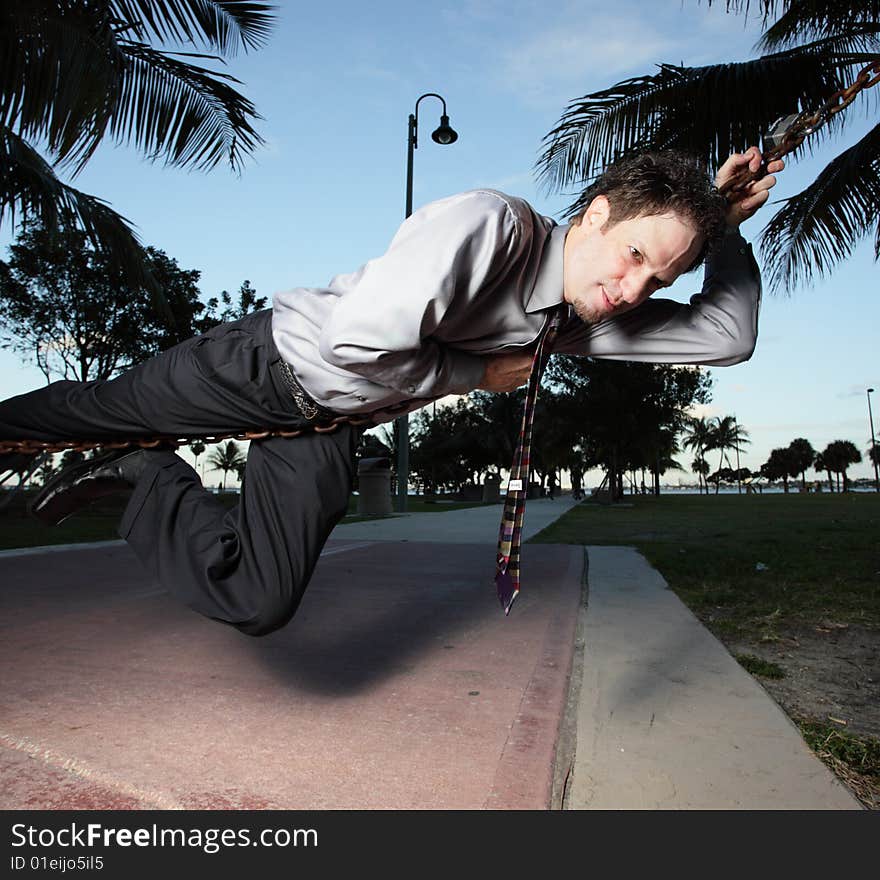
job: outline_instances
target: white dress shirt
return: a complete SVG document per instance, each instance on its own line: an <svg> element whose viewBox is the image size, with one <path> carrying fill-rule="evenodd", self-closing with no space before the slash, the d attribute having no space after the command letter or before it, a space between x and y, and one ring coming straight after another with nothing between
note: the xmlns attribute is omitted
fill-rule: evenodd
<svg viewBox="0 0 880 880"><path fill-rule="evenodd" d="M325 288L298 288L276 294L273 300L273 335L280 353L308 394L320 405L338 413L372 413L377 421L387 421L447 394L472 391L484 377L485 356L531 345L539 335L551 310L563 302L563 244L569 227L537 213L526 201L491 190L475 190L433 202L417 211L401 225L386 253L351 273L334 277ZM639 361L727 366L748 359L754 349L761 292L760 276L750 248L738 233L731 232L707 263L703 289L686 304L653 297L630 312L588 326L571 309L554 346L554 352Z"/></svg>

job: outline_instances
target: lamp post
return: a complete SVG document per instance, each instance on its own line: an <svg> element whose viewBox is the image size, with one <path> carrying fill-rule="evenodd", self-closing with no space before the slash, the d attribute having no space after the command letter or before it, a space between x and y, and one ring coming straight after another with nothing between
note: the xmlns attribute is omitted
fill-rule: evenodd
<svg viewBox="0 0 880 880"><path fill-rule="evenodd" d="M737 466L737 478L738 494L741 494L742 488L740 470L740 464L739 445L738 447L739 439L738 424L735 414L733 418L734 422L734 429L735 431L734 436L736 456Z"/></svg>
<svg viewBox="0 0 880 880"><path fill-rule="evenodd" d="M412 214L414 150L418 148L418 108L423 98L434 97L441 101L443 107L438 128L433 131L431 136L433 141L441 145L450 145L458 139L458 134L449 124L445 99L436 93L425 93L419 97L416 103L414 112L408 116L408 144L406 190L406 219ZM409 474L409 448L408 415L406 414L397 418L398 464L398 512L407 512L407 494Z"/></svg>
<svg viewBox="0 0 880 880"><path fill-rule="evenodd" d="M869 421L871 433L872 453L872 457L875 474L875 491L880 492L880 475L878 475L877 449L873 423L872 411L870 394L875 390L869 387L866 392L869 414Z"/></svg>

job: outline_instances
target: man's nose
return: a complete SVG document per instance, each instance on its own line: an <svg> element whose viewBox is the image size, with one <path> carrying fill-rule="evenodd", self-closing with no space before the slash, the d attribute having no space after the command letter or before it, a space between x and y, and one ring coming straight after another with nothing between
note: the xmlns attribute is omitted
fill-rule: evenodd
<svg viewBox="0 0 880 880"><path fill-rule="evenodd" d="M645 295L648 290L650 282L649 278L639 273L630 273L622 279L620 286L621 297L627 304L631 305L639 302Z"/></svg>

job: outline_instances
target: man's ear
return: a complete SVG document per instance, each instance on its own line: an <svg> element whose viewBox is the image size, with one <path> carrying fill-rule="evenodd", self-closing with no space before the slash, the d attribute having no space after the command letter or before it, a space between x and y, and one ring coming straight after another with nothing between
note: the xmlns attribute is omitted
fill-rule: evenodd
<svg viewBox="0 0 880 880"><path fill-rule="evenodd" d="M609 218L610 214L610 204L606 195L597 195L591 202L583 214L583 222L589 228L593 229L602 227Z"/></svg>

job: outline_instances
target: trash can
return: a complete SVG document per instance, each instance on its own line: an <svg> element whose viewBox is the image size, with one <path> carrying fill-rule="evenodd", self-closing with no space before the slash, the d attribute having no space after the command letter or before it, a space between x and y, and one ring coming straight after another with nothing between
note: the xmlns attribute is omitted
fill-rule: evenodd
<svg viewBox="0 0 880 880"><path fill-rule="evenodd" d="M482 498L483 502L494 503L500 501L500 494L501 476L493 474L489 474L485 477Z"/></svg>
<svg viewBox="0 0 880 880"><path fill-rule="evenodd" d="M388 515L392 514L392 506L390 489L391 469L391 461L389 457L361 458L358 465L358 480L359 494L357 511L359 515L371 516Z"/></svg>

